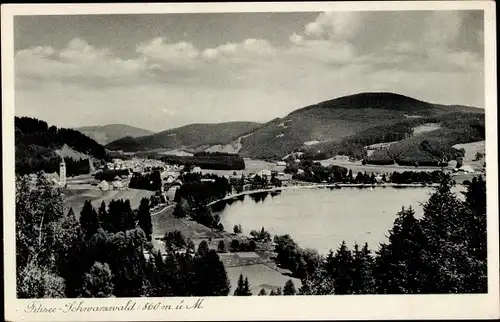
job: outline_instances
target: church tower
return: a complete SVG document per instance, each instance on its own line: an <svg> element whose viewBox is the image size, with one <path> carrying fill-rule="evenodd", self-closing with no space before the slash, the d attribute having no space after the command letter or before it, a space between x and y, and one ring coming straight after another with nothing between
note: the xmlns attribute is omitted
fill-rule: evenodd
<svg viewBox="0 0 500 322"><path fill-rule="evenodd" d="M63 157L62 160L60 164L60 174L59 172L60 180L60 185L63 187L67 186L66 185L66 165Z"/></svg>

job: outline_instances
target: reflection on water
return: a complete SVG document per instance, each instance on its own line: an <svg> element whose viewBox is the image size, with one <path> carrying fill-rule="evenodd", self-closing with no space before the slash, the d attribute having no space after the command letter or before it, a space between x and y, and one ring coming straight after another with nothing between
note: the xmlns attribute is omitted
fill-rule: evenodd
<svg viewBox="0 0 500 322"><path fill-rule="evenodd" d="M232 227L238 224L242 225L243 233L247 234L253 229L259 229L263 226L272 234L288 234L303 247L310 247L318 249L322 253L327 253L329 249L336 249L343 239L351 246L356 241L359 245L368 242L371 249L378 249L379 243L385 241L388 230L391 228L397 212L403 207L413 206L418 218L422 215L422 203L427 201L433 189L429 187L408 188L378 187L372 189L368 188L355 188L343 187L339 189L335 188L313 189L295 189L270 192L261 192L252 194L238 202L234 201L224 207L219 211L222 224L226 227ZM455 192L464 187L455 187Z"/></svg>

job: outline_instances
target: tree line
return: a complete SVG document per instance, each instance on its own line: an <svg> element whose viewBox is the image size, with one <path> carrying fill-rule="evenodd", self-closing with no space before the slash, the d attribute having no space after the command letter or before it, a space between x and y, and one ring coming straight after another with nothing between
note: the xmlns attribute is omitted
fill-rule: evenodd
<svg viewBox="0 0 500 322"><path fill-rule="evenodd" d="M292 178L297 180L318 183L324 182L331 183L373 184L380 182L389 182L399 184L422 183L430 184L434 183L438 183L442 180L443 172L439 170L429 171L406 171L400 172L396 171L391 173L383 173L378 180L374 173L358 172L355 176L352 170L345 167L334 165L324 166L320 163L309 160L301 160L300 164L289 163L284 171L293 174ZM299 169L303 171L300 174Z"/></svg>
<svg viewBox="0 0 500 322"><path fill-rule="evenodd" d="M198 166L204 169L221 170L241 170L245 169L245 163L243 158L237 154L233 154L217 152L212 153L208 152L199 152L191 156L185 156L167 155L157 156L162 161L171 164L191 165Z"/></svg>

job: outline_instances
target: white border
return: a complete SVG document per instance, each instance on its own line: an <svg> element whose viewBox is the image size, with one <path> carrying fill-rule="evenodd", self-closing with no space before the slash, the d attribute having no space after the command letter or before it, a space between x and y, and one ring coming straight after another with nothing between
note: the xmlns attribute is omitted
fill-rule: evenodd
<svg viewBox="0 0 500 322"><path fill-rule="evenodd" d="M498 318L500 314L499 285L498 204L497 131L496 62L495 3L491 1L391 1L387 2L358 2L258 3L150 4L114 4L2 5L2 78L3 162L4 222L5 314L6 320L45 321L56 321L149 320L153 321L168 320L298 320L348 319L471 318ZM15 299L15 278L14 163L14 106L13 15L26 15L117 14L125 14L206 12L254 12L331 11L446 10L474 10L485 10L485 94L487 127L486 134L487 181L488 237L488 283L489 293L485 295L406 295L402 296L386 295L324 296L268 297L240 297L206 298L201 310L146 311L102 313L27 314L23 311L29 301ZM85 299L86 305L124 304L129 299ZM136 299L138 304L159 301L177 304L178 298ZM45 306L58 306L62 308L72 300L40 300Z"/></svg>

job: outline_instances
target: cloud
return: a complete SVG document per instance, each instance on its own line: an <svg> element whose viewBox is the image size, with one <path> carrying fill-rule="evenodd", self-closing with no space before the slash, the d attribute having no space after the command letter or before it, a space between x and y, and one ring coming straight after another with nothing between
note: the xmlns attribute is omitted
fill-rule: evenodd
<svg viewBox="0 0 500 322"><path fill-rule="evenodd" d="M233 63L238 64L247 63L251 63L257 59L272 58L276 53L276 49L267 40L250 38L238 43L229 42L225 44L212 48L208 48L203 51L202 56L209 61L215 61L223 63Z"/></svg>
<svg viewBox="0 0 500 322"><path fill-rule="evenodd" d="M62 125L68 113L59 113L64 108L72 109L72 122L113 123L118 114L128 123L160 130L192 122L209 122L244 119L262 121L287 114L292 110L323 100L364 91L391 91L438 103L451 104L456 103L480 106L484 105L484 65L481 23L470 24L471 16L460 12L368 12L332 13L324 12L297 30L291 30L285 43L277 44L263 37L224 42L205 47L187 40L173 41L168 37L146 38L133 45L134 49L126 56L112 48L100 48L80 38L75 38L62 48L49 45L22 49L15 53L16 109L27 115L33 115Z"/></svg>
<svg viewBox="0 0 500 322"><path fill-rule="evenodd" d="M139 53L149 62L156 63L156 67L161 65L165 66L176 67L181 66L185 68L194 68L200 53L198 49L192 44L188 42L182 42L170 43L166 42L164 38L159 37L147 42L137 45L136 50Z"/></svg>

